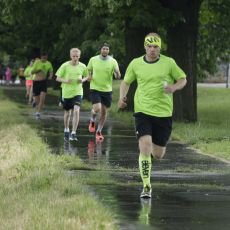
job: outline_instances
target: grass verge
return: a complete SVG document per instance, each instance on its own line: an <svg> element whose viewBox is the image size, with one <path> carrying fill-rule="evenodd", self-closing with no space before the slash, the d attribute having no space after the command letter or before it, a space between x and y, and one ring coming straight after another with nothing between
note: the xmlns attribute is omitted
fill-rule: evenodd
<svg viewBox="0 0 230 230"><path fill-rule="evenodd" d="M49 154L50 150L47 146L37 134L35 130L28 126L20 114L20 108L15 104L4 98L0 91L0 106L1 110L0 117L0 134L1 136L0 143L0 223L1 229L85 229L118 229L114 215L108 207L104 207L96 197L92 193L87 184L90 181L96 181L98 174L93 174L87 180L81 176L72 176L67 174L65 168L67 168L69 163L74 161L76 167L82 168L83 164L79 158L64 155L60 156ZM106 183L106 178L100 173L101 183Z"/></svg>
<svg viewBox="0 0 230 230"><path fill-rule="evenodd" d="M206 154L208 154L218 158L226 160L230 162L230 108L229 106L230 90L225 88L206 88L198 87L198 122L194 123L174 123L173 139L185 141L184 142Z"/></svg>

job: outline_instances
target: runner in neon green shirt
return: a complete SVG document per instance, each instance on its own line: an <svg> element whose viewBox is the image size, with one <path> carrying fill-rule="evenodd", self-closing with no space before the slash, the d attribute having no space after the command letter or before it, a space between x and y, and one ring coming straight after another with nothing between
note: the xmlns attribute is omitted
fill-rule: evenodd
<svg viewBox="0 0 230 230"><path fill-rule="evenodd" d="M87 69L85 64L79 62L81 51L77 48L72 48L70 51L70 56L71 60L64 63L59 68L56 73L57 78L56 81L61 82L63 109L64 107L64 140L67 141L70 139L72 141L78 141L76 134L77 129L79 121L80 109L83 94L83 90L82 83L87 80ZM72 124L72 131L70 136L69 126L71 114L73 111Z"/></svg>
<svg viewBox="0 0 230 230"><path fill-rule="evenodd" d="M48 55L46 52L42 51L40 56L40 60L38 57L35 61L32 67L31 73L34 74L33 83L33 93L35 100L34 106L36 106L36 112L35 114L38 119L40 118L40 114L42 110L44 105L45 99L47 92L47 80L50 79L51 81L53 74L53 68L51 62L48 61Z"/></svg>
<svg viewBox="0 0 230 230"><path fill-rule="evenodd" d="M134 99L134 112L136 129L136 133L138 140L140 152L139 159L139 167L141 176L143 183L143 190L140 196L142 198L151 198L151 185L150 181L151 169L151 154L155 157L160 159L164 156L166 149L166 145L170 136L172 128L172 122L173 100L172 95L175 91L183 88L186 84L186 75L173 59L164 55L160 54L161 44L161 39L159 35L155 33L151 33L145 36L144 46L146 51L146 55L134 59L129 65L126 71L124 79L121 84L120 89L120 98L118 102L118 107L122 108L126 107L126 96L128 92L130 84L135 80L137 80L137 87Z"/></svg>
<svg viewBox="0 0 230 230"><path fill-rule="evenodd" d="M89 62L87 67L89 71L90 80L90 96L92 104L91 117L89 127L89 132L93 133L96 131L96 141L103 141L104 139L102 132L107 115L109 107L111 106L112 98L112 90L113 74L116 79L120 79L121 76L117 61L111 56L109 56L109 44L103 43L100 50L100 55L95 56L91 58ZM100 116L98 126L96 130L96 117L99 112Z"/></svg>
<svg viewBox="0 0 230 230"><path fill-rule="evenodd" d="M105 58L102 58L101 55L99 55L91 58L87 67L92 73L93 75L93 77L90 83L90 88L91 90L95 90L103 92L110 92L112 91L112 87L113 75L114 71L119 69L118 66L118 64L116 60L110 56L107 55Z"/></svg>
<svg viewBox="0 0 230 230"><path fill-rule="evenodd" d="M53 76L49 74L53 72L53 68L51 62L50 63L47 59L48 56L46 55L42 55L41 59L38 59L34 62L33 67L33 73L37 74L36 75L34 78L34 80L38 81L50 79Z"/></svg>
<svg viewBox="0 0 230 230"><path fill-rule="evenodd" d="M24 74L26 81L26 98L28 98L28 104L32 103L33 95L33 80L32 78L33 76L31 72L34 61L33 58L30 62L30 63L25 69Z"/></svg>

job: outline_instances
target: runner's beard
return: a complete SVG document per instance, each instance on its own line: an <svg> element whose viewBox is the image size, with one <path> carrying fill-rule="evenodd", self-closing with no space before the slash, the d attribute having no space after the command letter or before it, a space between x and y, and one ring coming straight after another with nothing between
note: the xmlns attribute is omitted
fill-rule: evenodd
<svg viewBox="0 0 230 230"><path fill-rule="evenodd" d="M109 55L106 53L102 53L102 55L101 53L102 57L107 57Z"/></svg>

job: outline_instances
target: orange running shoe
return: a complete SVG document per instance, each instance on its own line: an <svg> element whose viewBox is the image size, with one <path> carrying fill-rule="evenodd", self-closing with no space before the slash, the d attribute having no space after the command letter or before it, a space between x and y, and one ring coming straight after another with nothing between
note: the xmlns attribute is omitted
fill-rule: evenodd
<svg viewBox="0 0 230 230"><path fill-rule="evenodd" d="M102 132L96 132L96 141L102 142L104 140L104 136L100 133Z"/></svg>
<svg viewBox="0 0 230 230"><path fill-rule="evenodd" d="M91 121L90 120L89 127L88 128L90 133L94 133L95 131L95 122Z"/></svg>

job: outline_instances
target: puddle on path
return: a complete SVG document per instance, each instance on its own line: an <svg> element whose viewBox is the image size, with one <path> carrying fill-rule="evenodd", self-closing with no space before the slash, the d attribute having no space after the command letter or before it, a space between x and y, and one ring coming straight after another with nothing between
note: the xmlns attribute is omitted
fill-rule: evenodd
<svg viewBox="0 0 230 230"><path fill-rule="evenodd" d="M154 162L153 166L152 175L153 196L151 200L143 202L138 198L141 191L141 187L136 185L129 185L129 182L140 182L137 158L138 160L137 142L135 138L133 128L126 129L117 122L108 121L105 129L105 141L100 144L96 144L93 136L89 134L87 129L89 116L88 112L82 112L80 121L78 137L80 142L74 143L64 143L63 136L63 111L57 108L57 110L45 110L40 121L35 119L31 113L30 123L37 128L43 137L52 148L54 154L69 154L73 156L78 156L82 159L91 164L97 164L102 162L116 168L123 167L132 169L130 172L114 174L114 178L119 180L125 185L121 186L108 185L106 186L99 185L92 188L97 197L107 206L117 213L117 217L120 224L120 229L135 230L143 230L147 229L160 230L226 230L230 229L230 170L228 165L209 157L198 154L185 146L178 143L169 143L166 155L163 160ZM13 98L19 102L19 97L14 94Z"/></svg>
<svg viewBox="0 0 230 230"><path fill-rule="evenodd" d="M106 205L115 209L118 214L118 218L122 221L121 229L161 229L196 230L203 230L218 229L225 230L229 229L229 212L230 204L229 191L218 191L212 190L208 191L204 191L193 190L187 191L182 188L175 189L167 188L154 188L153 184L153 198L149 201L141 201L138 197L140 191L139 187L127 187L102 187L98 189L101 197ZM114 197L108 196L106 195L109 194L114 194ZM109 189L111 192L107 193Z"/></svg>

